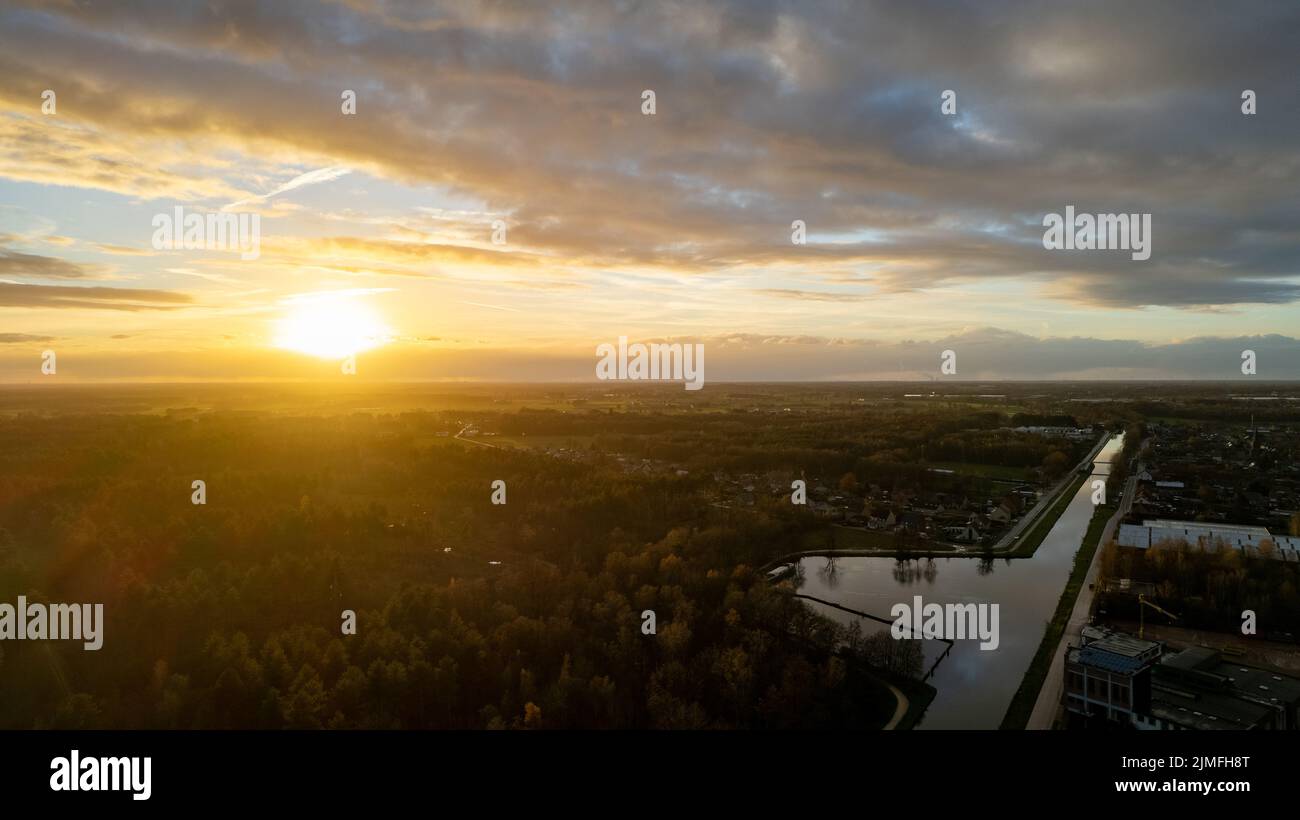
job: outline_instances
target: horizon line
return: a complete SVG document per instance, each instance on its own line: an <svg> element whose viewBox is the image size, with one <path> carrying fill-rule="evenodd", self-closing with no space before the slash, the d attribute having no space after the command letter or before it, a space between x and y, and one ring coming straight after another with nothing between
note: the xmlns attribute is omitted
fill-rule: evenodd
<svg viewBox="0 0 1300 820"><path fill-rule="evenodd" d="M205 386L300 385L339 385L347 378L352 384L379 385L513 386L628 387L633 389L680 386L681 380L613 380L609 381L461 379L376 379L352 377L322 378L259 378L236 380L210 379L30 379L23 381L0 380L0 385L8 387L61 386L161 386L201 385ZM996 384L1215 384L1300 385L1300 379L1261 379L1245 376L1229 379L1163 377L1122 379L1004 378L969 379L946 377L941 380L875 379L857 380L841 379L710 379L704 384L727 385L871 385L894 384L933 386L944 384L963 385Z"/></svg>

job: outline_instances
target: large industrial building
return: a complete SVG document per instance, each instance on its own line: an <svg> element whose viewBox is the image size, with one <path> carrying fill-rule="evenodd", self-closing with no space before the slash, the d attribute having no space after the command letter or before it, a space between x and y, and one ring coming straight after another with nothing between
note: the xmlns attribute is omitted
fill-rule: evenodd
<svg viewBox="0 0 1300 820"><path fill-rule="evenodd" d="M1121 524L1117 540L1120 546L1146 549L1164 543L1184 543L1206 549L1233 548L1253 556L1270 555L1278 559L1294 561L1300 560L1300 537L1273 535L1266 527L1158 519L1146 519L1140 524Z"/></svg>
<svg viewBox="0 0 1300 820"><path fill-rule="evenodd" d="M1253 667L1226 658L1213 649L1198 647L1170 652L1161 642L1144 640L1109 630L1085 627L1080 646L1067 646L1063 704L1068 712L1094 724L1106 724L1143 729L1294 729L1299 727L1300 679Z"/></svg>

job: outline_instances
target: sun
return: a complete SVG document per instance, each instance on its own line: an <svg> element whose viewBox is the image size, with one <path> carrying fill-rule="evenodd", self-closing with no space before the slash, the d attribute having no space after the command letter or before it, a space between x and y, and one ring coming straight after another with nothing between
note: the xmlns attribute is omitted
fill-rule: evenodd
<svg viewBox="0 0 1300 820"><path fill-rule="evenodd" d="M326 359L341 359L385 344L391 337L391 332L378 312L348 295L320 294L294 304L289 313L276 323L274 346Z"/></svg>

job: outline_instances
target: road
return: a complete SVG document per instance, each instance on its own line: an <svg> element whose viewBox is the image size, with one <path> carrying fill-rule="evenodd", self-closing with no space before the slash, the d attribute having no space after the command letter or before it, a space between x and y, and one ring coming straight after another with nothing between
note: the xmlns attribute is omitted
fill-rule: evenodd
<svg viewBox="0 0 1300 820"><path fill-rule="evenodd" d="M1090 467L1099 452L1111 438L1110 434L1104 434L1089 454L1076 466L1075 470L1065 475L1058 484L1041 497L1034 507L1013 526L993 547L994 552L1009 550L1014 547L1016 542L1026 529L1038 521L1040 516L1047 512L1059 497L1062 492L1076 480L1078 470L1086 466Z"/></svg>
<svg viewBox="0 0 1300 820"><path fill-rule="evenodd" d="M474 444L494 449L501 449L498 445L490 444L463 435L470 427L472 425L467 425L460 430L454 437L455 439Z"/></svg>
<svg viewBox="0 0 1300 820"><path fill-rule="evenodd" d="M1094 553L1084 583L1077 596L1061 640L1053 654L1051 666L1045 678L1026 728L1031 729L1051 729L1060 708L1060 702L1063 689L1064 655L1066 646L1071 643L1077 644L1081 636L1081 630L1090 620L1093 601L1095 594L1094 586L1098 576L1102 549L1098 548ZM1137 478L1133 475L1127 479L1120 504L1103 531L1099 543L1104 545L1110 541L1119 523L1128 512L1136 490Z"/></svg>

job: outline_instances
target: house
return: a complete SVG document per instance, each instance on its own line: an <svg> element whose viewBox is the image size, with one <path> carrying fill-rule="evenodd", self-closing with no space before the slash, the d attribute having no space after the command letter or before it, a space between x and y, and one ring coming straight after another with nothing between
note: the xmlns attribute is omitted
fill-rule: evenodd
<svg viewBox="0 0 1300 820"><path fill-rule="evenodd" d="M839 518L843 516L843 510L831 504L821 501L815 501L809 505L814 515L826 518Z"/></svg>
<svg viewBox="0 0 1300 820"><path fill-rule="evenodd" d="M926 527L927 519L922 513L914 511L904 511L897 519L898 526L906 530L914 532L922 532Z"/></svg>
<svg viewBox="0 0 1300 820"><path fill-rule="evenodd" d="M897 524L897 518L894 512L890 511L883 517L872 516L868 518L868 529L875 529L892 530Z"/></svg>
<svg viewBox="0 0 1300 820"><path fill-rule="evenodd" d="M962 543L974 543L979 541L982 536L979 530L971 524L960 526L952 526L945 528L944 532L952 540Z"/></svg>

